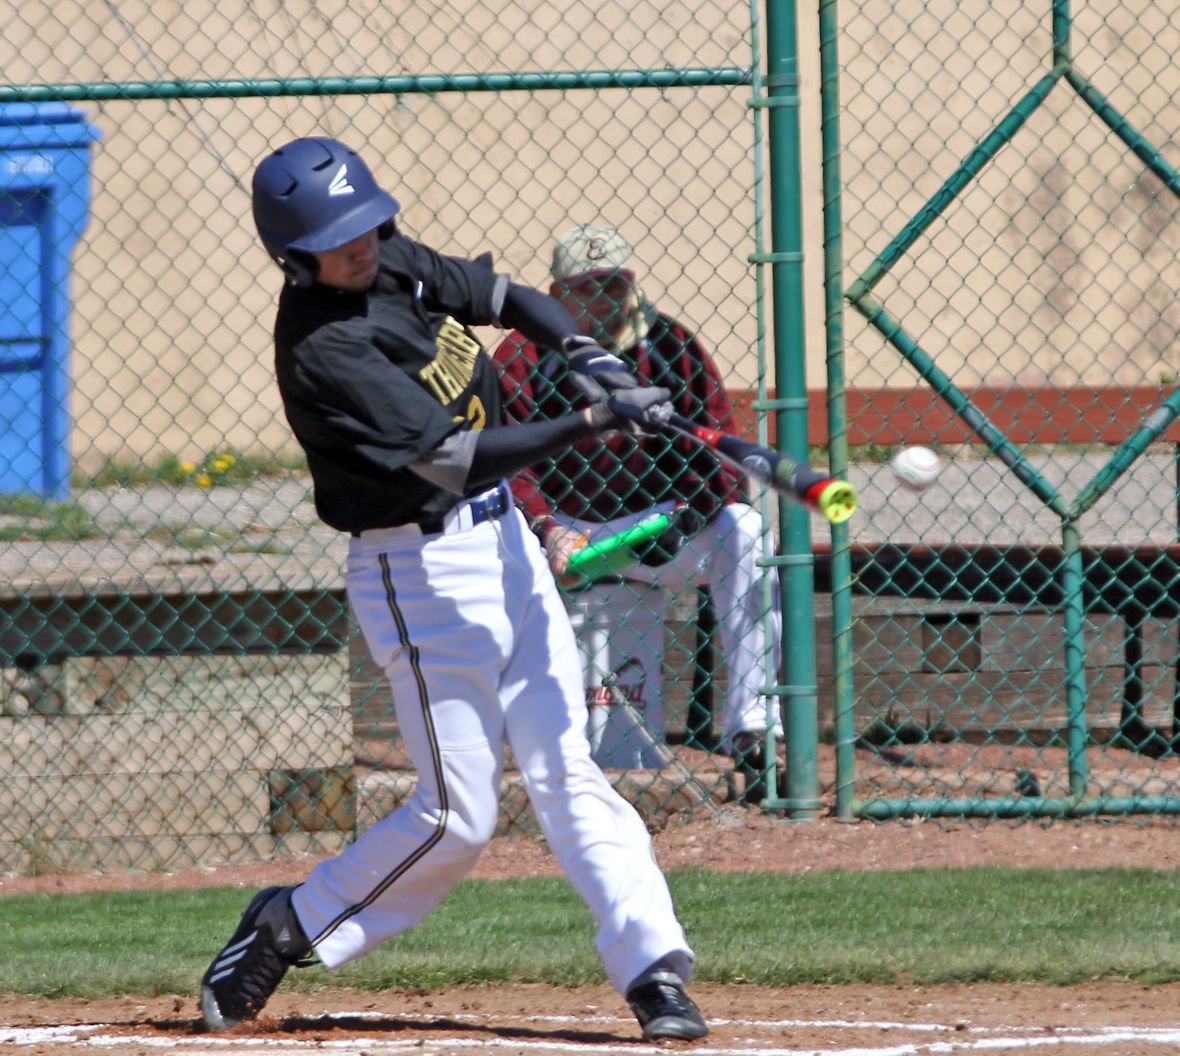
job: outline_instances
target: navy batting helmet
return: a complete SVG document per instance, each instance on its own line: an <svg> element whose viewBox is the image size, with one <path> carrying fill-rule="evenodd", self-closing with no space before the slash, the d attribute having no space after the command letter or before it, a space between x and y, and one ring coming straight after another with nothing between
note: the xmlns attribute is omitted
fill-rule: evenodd
<svg viewBox="0 0 1180 1056"><path fill-rule="evenodd" d="M379 187L369 169L354 150L332 138L310 137L295 140L274 151L259 164L253 177L253 214L258 232L269 254L295 285L308 286L316 279L316 263L311 254L335 249L378 227L386 237L392 230L392 219L399 210L399 202Z"/></svg>

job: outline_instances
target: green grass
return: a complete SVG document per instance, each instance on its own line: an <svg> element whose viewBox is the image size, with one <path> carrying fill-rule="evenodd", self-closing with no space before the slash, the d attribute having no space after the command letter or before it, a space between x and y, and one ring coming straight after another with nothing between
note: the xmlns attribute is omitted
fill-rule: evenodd
<svg viewBox="0 0 1180 1056"><path fill-rule="evenodd" d="M168 454L153 464L111 460L96 475L73 474L74 489L106 489L154 484L205 489L224 486L247 486L258 478L285 476L306 471L305 457L285 458L275 455L245 456L228 447L210 453L194 464ZM115 537L121 529L101 526L81 504L71 501L55 502L33 494L17 493L0 496L0 542L28 541L63 542ZM214 547L235 553L289 555L292 549L272 539L259 542L243 541L238 533L215 532L197 527L161 525L147 533L147 537L194 551Z"/></svg>
<svg viewBox="0 0 1180 1056"><path fill-rule="evenodd" d="M975 869L797 875L679 871L669 876L677 906L698 957L697 980L782 986L805 983L1027 981L1064 985L1092 979L1119 979L1151 984L1180 980L1180 872L1133 870L1043 870ZM123 994L194 993L202 971L232 930L251 892L217 888L192 891L0 897L0 992L97 998ZM569 986L602 981L589 914L563 878L465 882L421 925L334 973L318 967L290 973L284 987L410 988L539 981Z"/></svg>
<svg viewBox="0 0 1180 1056"><path fill-rule="evenodd" d="M14 519L14 523L0 524L0 541L30 540L47 541L69 541L96 538L105 534L86 510L77 503L51 501L27 494L0 495L0 517Z"/></svg>

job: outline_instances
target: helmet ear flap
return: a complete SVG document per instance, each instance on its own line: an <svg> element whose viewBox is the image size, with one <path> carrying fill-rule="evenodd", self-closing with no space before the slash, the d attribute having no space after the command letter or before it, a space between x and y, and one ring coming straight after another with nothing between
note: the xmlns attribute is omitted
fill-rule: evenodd
<svg viewBox="0 0 1180 1056"><path fill-rule="evenodd" d="M275 257L276 261L292 285L300 287L312 286L319 272L319 262L313 254L298 250L291 249L285 257Z"/></svg>

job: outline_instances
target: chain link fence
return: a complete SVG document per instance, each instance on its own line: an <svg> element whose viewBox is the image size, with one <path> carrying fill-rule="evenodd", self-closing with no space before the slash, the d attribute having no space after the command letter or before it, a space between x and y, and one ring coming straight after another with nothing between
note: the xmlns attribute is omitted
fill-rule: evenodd
<svg viewBox="0 0 1180 1056"><path fill-rule="evenodd" d="M693 330L717 361L743 434L797 441L806 403L767 367L761 263L779 278L800 256L762 243L763 196L800 195L807 274L805 347L785 350L811 379L811 438L861 490L861 513L845 527L791 526L762 499L764 567L815 573L814 612L789 595L783 670L766 660L767 719L816 702L812 730L789 723L785 751L759 771L718 751L726 682L715 599L692 586L658 596L625 581L569 598L588 664L589 735L614 781L654 824L747 801L802 816L1033 815L1175 811L1180 499L1175 290L1179 16L1166 6L1128 3L825 4L799 13L800 53L776 56L773 92L802 74L800 98L762 95L759 10L697 2L535 4L450 5L21 3L7 5L0 104L0 715L3 771L0 871L143 870L335 851L413 791L386 682L368 660L343 598L344 542L316 521L305 468L282 415L271 367L270 325L280 278L253 234L248 187L254 166L276 143L327 133L358 147L400 201L407 233L457 255L494 251L498 269L545 289L554 236L577 224L611 224L631 243L644 296ZM901 490L885 461L899 445L931 445L946 467L928 491ZM771 166L762 128L799 105L805 164ZM510 760L501 794L505 830L532 824ZM659 694L632 677L640 650L656 655ZM777 593L766 579L766 621Z"/></svg>
<svg viewBox="0 0 1180 1056"><path fill-rule="evenodd" d="M935 486L917 496L904 491L883 466L853 466L871 515L850 525L847 550L835 547L830 568L853 593L853 657L835 721L841 763L842 813L891 818L900 814L1006 816L1113 814L1177 810L1177 736L1180 729L1180 470L1177 229L1180 12L1169 4L1043 2L907 7L871 3L825 8L835 34L824 61L838 68L845 299L848 444L887 453L902 444L930 444L947 463Z"/></svg>
<svg viewBox="0 0 1180 1056"><path fill-rule="evenodd" d="M316 521L305 466L283 418L272 370L271 322L281 277L257 241L249 211L253 167L270 149L299 135L328 134L357 147L400 201L402 230L446 252L472 256L491 249L499 270L545 290L554 237L576 224L612 224L631 244L645 297L691 326L715 357L737 401L758 388L756 291L749 261L755 230L750 11L704 3L508 3L500 5L262 4L71 2L7 4L0 90L0 553L0 717L3 772L0 871L149 870L336 850L390 810L414 788L386 682L369 662L343 597L344 541ZM707 738L709 666L697 671L700 599L694 590L670 601L661 765L616 777L651 819L681 809L709 809L742 790ZM531 824L510 764L503 787L505 829ZM479 334L490 351L503 334Z"/></svg>

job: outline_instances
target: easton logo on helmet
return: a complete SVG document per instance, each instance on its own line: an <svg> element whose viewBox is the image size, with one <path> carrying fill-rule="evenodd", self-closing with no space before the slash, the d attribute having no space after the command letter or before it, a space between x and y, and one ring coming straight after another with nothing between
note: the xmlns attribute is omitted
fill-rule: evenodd
<svg viewBox="0 0 1180 1056"><path fill-rule="evenodd" d="M355 193L355 188L347 181L347 165L345 162L340 168L329 184L329 196L337 196Z"/></svg>

